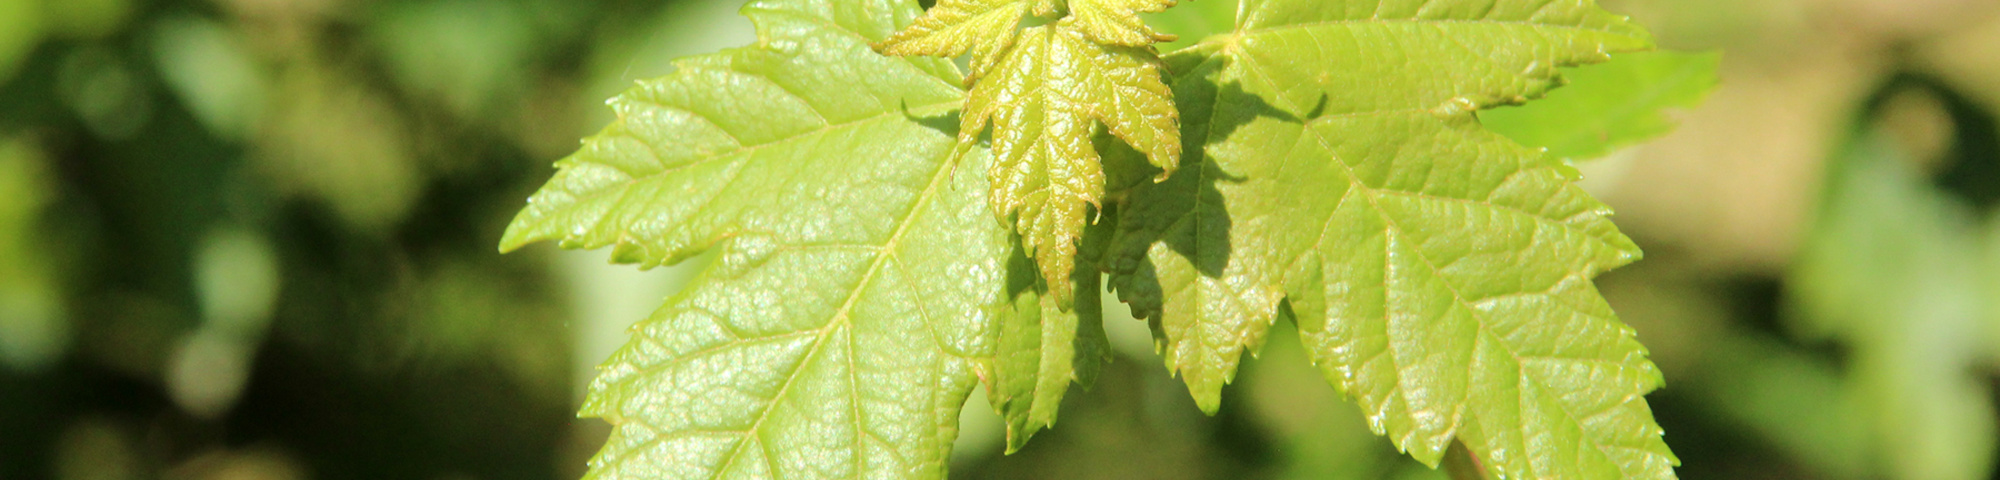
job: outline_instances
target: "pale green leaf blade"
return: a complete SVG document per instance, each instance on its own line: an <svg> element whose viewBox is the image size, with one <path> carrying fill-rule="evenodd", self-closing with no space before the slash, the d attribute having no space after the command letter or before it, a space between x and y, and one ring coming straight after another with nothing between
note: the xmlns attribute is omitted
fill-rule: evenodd
<svg viewBox="0 0 2000 480"><path fill-rule="evenodd" d="M616 259L653 266L719 247L719 258L650 318L635 326L632 341L605 363L583 411L613 423L613 436L592 463L590 478L942 478L962 404L978 380L977 367L995 354L995 307L1004 304L1009 236L987 211L984 150L967 153L953 169L954 138L949 115L963 93L937 73L943 60L884 58L868 46L918 14L913 1L766 0L744 7L761 33L757 45L679 62L675 73L644 84L611 102L620 119L559 164L560 171L510 226L503 248L551 239L573 248L616 247Z"/></svg>
<svg viewBox="0 0 2000 480"><path fill-rule="evenodd" d="M951 175L938 156L930 180L915 197L900 201L910 212L895 219L897 229L879 240L856 244L780 244L765 236L745 237L725 244L721 258L664 308L635 327L634 339L604 364L583 413L604 418L619 428L593 463L592 478L942 478L956 430L958 410L976 382L978 359L994 355L990 306L999 301L1006 252L1005 233L991 220L977 194L985 186L975 171Z"/></svg>
<svg viewBox="0 0 2000 480"><path fill-rule="evenodd" d="M1642 397L1660 384L1659 373L1593 288L1591 277L1639 258L1639 251L1609 221L1609 209L1573 185L1575 174L1563 164L1484 130L1471 115L1477 109L1538 97L1557 84L1558 67L1601 61L1611 52L1649 48L1645 32L1587 2L1366 2L1269 0L1247 2L1240 27L1171 58L1190 158L1200 160L1164 183L1134 187L1111 264L1120 296L1160 323L1168 365L1186 379L1199 404L1212 411L1244 351L1257 348L1279 307L1293 309L1310 352L1333 382L1358 400L1373 426L1424 462L1436 464L1453 439L1463 440L1488 466L1513 478L1673 478L1671 457Z"/></svg>
<svg viewBox="0 0 2000 480"><path fill-rule="evenodd" d="M1607 63L1566 69L1564 75L1570 84L1526 105L1484 111L1478 115L1484 126L1527 146L1548 148L1551 155L1574 160L1599 158L1617 149L1666 134L1675 126L1666 114L1670 110L1696 107L1717 84L1721 54L1654 51L1616 55Z"/></svg>
<svg viewBox="0 0 2000 480"><path fill-rule="evenodd" d="M880 57L866 43L894 29L880 14L907 1L766 0L745 6L745 12L759 24L759 45L678 61L673 74L645 82L610 102L619 120L585 142L580 151L558 163L559 171L511 224L501 243L504 251L538 241L559 240L565 248L616 247L619 260L651 266L686 257L728 236L726 229L755 229L804 240L839 241L882 232L840 222L885 216L896 206L866 198L867 191L821 192L797 188L798 177L863 185L900 167L865 157L841 158L855 168L812 168L758 159L820 160L820 152L876 148L885 159L913 155L907 136L926 128L909 121L908 115L940 115L957 105L963 90L928 72L942 59Z"/></svg>

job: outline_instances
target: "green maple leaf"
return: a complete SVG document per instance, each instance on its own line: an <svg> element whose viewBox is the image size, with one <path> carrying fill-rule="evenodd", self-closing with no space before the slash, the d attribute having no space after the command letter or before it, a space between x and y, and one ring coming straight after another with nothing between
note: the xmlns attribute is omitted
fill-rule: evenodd
<svg viewBox="0 0 2000 480"><path fill-rule="evenodd" d="M1276 315L1293 315L1312 358L1330 380L1359 402L1374 428L1421 461L1435 466L1455 438L1466 444L1486 468L1507 478L1673 478L1674 459L1642 396L1661 385L1660 373L1592 286L1592 276L1638 259L1641 252L1609 222L1610 210L1573 185L1576 173L1559 161L1484 130L1472 115L1478 109L1536 98L1557 84L1559 67L1602 61L1607 53L1651 48L1646 32L1584 0L1491 2L1267 0L1246 2L1234 29L1168 57L1191 163L1165 183L1132 185L1114 252L1107 261L1122 298L1156 322L1169 367L1184 377L1200 406L1212 412L1243 351L1257 348Z"/></svg>
<svg viewBox="0 0 2000 480"><path fill-rule="evenodd" d="M1548 148L1551 155L1571 159L1590 159L1607 155L1615 149L1666 134L1675 126L1665 111L1676 108L1690 108L1699 104L1717 83L1721 57L1719 53L1685 53L1666 50L1618 55L1606 63L1569 69L1564 72L1571 85L1551 92L1547 97L1519 107L1495 109L1478 114L1482 123L1492 130L1528 146Z"/></svg>
<svg viewBox="0 0 2000 480"><path fill-rule="evenodd" d="M1088 383L1106 352L1096 310L1069 307L1096 303L1098 268L1110 268L1121 296L1156 323L1170 367L1185 377L1202 408L1213 411L1242 351L1255 349L1276 315L1294 317L1313 359L1336 385L1359 400L1377 431L1433 466L1454 439L1465 443L1490 471L1511 478L1672 478L1674 464L1642 397L1661 383L1657 371L1594 290L1590 278L1640 255L1560 161L1490 133L1472 116L1477 109L1539 97L1555 84L1559 68L1651 46L1644 32L1584 1L1468 5L1423 1L1372 3L1269 0L1244 5L1235 28L1169 58L1177 77L1168 91L1152 50L1098 39L1083 2L946 2L925 15L901 0L763 0L744 7L761 32L757 45L679 62L676 71L613 100L620 118L573 155L509 228L502 249L553 239L570 248L614 247L614 260L653 266L719 247L721 259L634 331L634 340L607 362L583 411L617 426L591 470L592 478L940 477L961 405L976 381L1008 423L1010 452L1052 421L1070 383ZM870 44L892 54L990 53L967 93L949 61L878 56ZM1089 228L1085 216L1109 183L1122 192L1104 210L1119 221ZM1017 236L987 215L1013 214ZM1175 170L1184 147L1199 167ZM990 126L992 151L972 147ZM958 175L954 161L988 173Z"/></svg>
<svg viewBox="0 0 2000 480"><path fill-rule="evenodd" d="M903 31L875 46L889 55L974 56L960 133L961 143L973 144L991 127L996 162L991 166L992 208L996 215L1014 215L1016 228L1059 306L1067 310L1073 303L1070 281L1079 241L1090 220L1091 207L1100 206L1106 178L1091 135L1100 121L1114 136L1142 150L1152 164L1171 172L1179 163L1178 115L1169 89L1161 79L1159 60L1150 43L1171 38L1152 31L1137 17L1140 12L1165 10L1170 0L1036 0L1033 6L1024 1L945 0ZM1044 17L1066 9L1069 15L1040 25L1020 27L1027 12Z"/></svg>
<svg viewBox="0 0 2000 480"><path fill-rule="evenodd" d="M949 115L963 101L958 72L946 60L883 57L868 47L917 15L914 2L902 0L763 0L744 8L760 29L754 46L678 61L674 74L644 83L612 101L619 119L558 165L559 171L509 226L502 250L553 239L568 248L613 247L614 260L648 266L674 262L715 247L722 253L689 287L633 329L633 339L602 366L582 413L612 422L615 433L592 463L590 478L941 478L956 431L958 411L976 382L985 378L1018 443L1050 421L1070 379L1089 379L1102 339L1094 318L1047 308L1046 285L1008 279L1037 278L1002 225L988 211L984 175L954 172L953 158L972 168L992 163L984 149L959 155Z"/></svg>

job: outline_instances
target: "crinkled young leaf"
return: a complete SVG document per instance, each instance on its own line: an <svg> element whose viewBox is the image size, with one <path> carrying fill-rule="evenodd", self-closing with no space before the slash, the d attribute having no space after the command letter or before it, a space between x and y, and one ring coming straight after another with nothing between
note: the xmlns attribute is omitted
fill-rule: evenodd
<svg viewBox="0 0 2000 480"><path fill-rule="evenodd" d="M959 409L997 349L996 307L1005 305L1009 237L987 210L985 178L974 170L954 175L950 112L963 97L948 61L883 57L867 46L918 14L915 2L902 0L761 0L744 7L761 33L755 46L680 61L674 73L636 88L612 101L619 119L558 165L560 170L512 224L502 242L503 250L550 239L572 248L615 247L615 259L649 265L674 261L715 246L720 258L652 317L634 326L632 341L604 364L583 411L615 425L611 440L592 462L589 478L942 478L955 434ZM974 168L989 162L985 151L973 151L961 161Z"/></svg>
<svg viewBox="0 0 2000 480"><path fill-rule="evenodd" d="M1454 438L1464 442L1489 469L1510 478L1673 478L1675 464L1642 396L1662 384L1658 370L1593 288L1591 277L1639 258L1639 250L1609 222L1610 210L1572 184L1576 174L1563 163L1484 130L1471 115L1476 109L1538 97L1556 84L1558 67L1605 60L1606 53L1650 48L1647 33L1585 0L1491 2L1267 0L1247 3L1236 29L1169 58L1192 164L1164 183L1133 186L1110 262L1121 297L1158 322L1169 367L1184 376L1201 407L1213 411L1244 350L1257 348L1280 307L1292 310L1312 357L1332 382L1358 400L1375 428L1420 460L1435 466Z"/></svg>
<svg viewBox="0 0 2000 480"><path fill-rule="evenodd" d="M1149 49L1109 47L1091 42L1066 19L1059 23L1026 29L1010 54L989 78L982 79L968 94L960 135L963 141L992 127L992 208L999 215L1013 214L1024 247L1036 261L1058 303L1066 309L1071 303L1069 278L1075 267L1077 243L1089 221L1090 207L1098 205L1105 192L1102 162L1092 141L1093 127L1101 121L1110 133L1142 152L1150 163L1171 172L1179 163L1178 118L1169 88L1160 80L1159 62Z"/></svg>
<svg viewBox="0 0 2000 480"><path fill-rule="evenodd" d="M1719 53L1690 53L1667 51L1653 51L1616 55L1607 63L1566 69L1567 86L1549 93L1547 97L1519 107L1502 108L1481 112L1478 118L1491 130L1530 147L1548 148L1551 155L1572 160L1592 159L1609 154L1615 149L1669 133L1675 124L1666 115L1668 109L1696 107L1717 83L1721 57Z"/></svg>
<svg viewBox="0 0 2000 480"><path fill-rule="evenodd" d="M976 79L988 72L988 67L1001 60L1016 38L1024 17L1029 14L1044 16L1056 14L1061 8L1056 0L1009 0L941 0L905 30L876 44L877 49L887 55L920 55L952 57L971 53L973 68L970 77ZM1172 41L1177 37L1160 33L1147 26L1138 14L1163 12L1177 0L1066 0L1067 14L1075 19L1075 25L1093 41L1106 45L1145 47L1157 42Z"/></svg>
<svg viewBox="0 0 2000 480"><path fill-rule="evenodd" d="M1178 0L1068 0L1068 6L1078 28L1094 41L1101 44L1134 47L1146 47L1158 42L1174 41L1176 36L1158 32L1147 25L1140 17L1140 13L1160 13L1175 5Z"/></svg>
<svg viewBox="0 0 2000 480"><path fill-rule="evenodd" d="M941 0L937 5L927 11L906 29L875 44L875 48L885 55L954 57L972 53L971 69L967 83L976 83L976 79L983 77L1013 44L1018 35L1019 24L1030 9L1024 0Z"/></svg>
<svg viewBox="0 0 2000 480"><path fill-rule="evenodd" d="M1100 120L1113 135L1141 150L1153 164L1171 172L1179 163L1178 113L1160 74L1159 61L1150 44L1174 38L1152 31L1137 15L1142 12L1159 12L1172 5L1174 0L1032 0L943 0L907 29L875 45L883 54L949 56L972 53L970 85L959 135L963 144L975 143L992 126L992 147L998 159L991 169L993 211L1002 217L1013 215L1024 249L1039 263L1053 301L1065 310L1074 302L1068 278L1075 267L1076 244L1104 194L1103 166L1090 139ZM1024 14L1045 17L1064 13L1057 21L1021 28Z"/></svg>

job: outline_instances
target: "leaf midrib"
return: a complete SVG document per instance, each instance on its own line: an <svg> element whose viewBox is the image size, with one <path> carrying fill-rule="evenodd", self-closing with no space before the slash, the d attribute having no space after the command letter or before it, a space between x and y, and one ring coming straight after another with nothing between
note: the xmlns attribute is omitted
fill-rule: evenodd
<svg viewBox="0 0 2000 480"><path fill-rule="evenodd" d="M1532 385L1540 395L1546 395L1544 381L1526 373L1523 367L1527 359L1536 357L1523 357L1513 345L1491 330L1486 315L1482 314L1475 304L1479 301L1469 301L1456 282L1442 272L1427 254L1418 249L1413 249L1413 254L1424 266L1434 278L1438 278L1452 296L1453 301L1459 308L1463 308L1472 319L1478 331L1470 350L1476 355L1479 343L1490 341L1501 348L1515 366L1511 369L1523 384ZM1362 198L1368 203L1368 207L1386 226L1387 233L1403 233L1408 231L1399 226L1399 221L1378 203L1379 197L1385 195L1382 191L1366 184L1345 161L1335 159L1331 164L1340 169L1343 176L1348 179L1351 194ZM1558 402L1564 419L1584 434L1586 440L1607 464L1616 466L1620 465L1605 448L1615 446L1600 444L1595 437L1570 409L1568 405ZM1455 436L1462 425L1466 407L1470 405L1473 385L1468 384L1466 398L1458 402L1453 413L1453 425L1446 433ZM1439 197L1390 189L1387 195L1418 195L1425 198L1446 199L1475 203L1469 200L1446 197ZM1310 124L1301 128L1306 130L1330 152L1334 151L1333 147L1323 135L1311 131ZM1330 219L1322 223L1320 238L1316 239L1313 245L1324 245L1326 233L1334 229ZM1553 222L1551 218L1515 211L1535 219ZM1615 250L1615 246L1605 242L1592 235L1582 235L1582 237L1598 241ZM1394 350L1394 342L1385 342L1385 349ZM1510 210L1516 209L1487 204L1477 204ZM1401 377L1401 362L1397 362L1398 377ZM1396 390L1400 394L1403 389L1399 381ZM1517 395L1525 388L1517 387ZM1385 257L1389 254L1385 244ZM1571 277L1580 273L1572 271ZM1513 426L1522 429L1522 424ZM1391 354L1390 359L1397 358ZM1623 466L1617 468L1622 472Z"/></svg>
<svg viewBox="0 0 2000 480"><path fill-rule="evenodd" d="M1523 367L1528 359L1540 357L1523 357L1513 345L1491 330L1488 319L1460 289L1459 285L1440 270L1427 254L1418 249L1412 249L1413 255L1429 272L1432 277L1438 279L1450 293L1454 303L1471 317L1478 331L1469 350L1476 356L1480 343L1489 342L1499 347L1515 365L1511 369L1524 385L1516 388L1517 394L1525 393L1526 386L1532 386L1538 396L1546 396L1544 381L1526 373ZM1376 190L1364 184L1345 162L1335 161L1349 181L1351 192L1368 203L1368 207L1386 226L1385 230L1389 233L1401 234L1407 231L1399 226L1399 221L1379 205ZM1560 412L1568 423L1575 426L1606 463L1613 465L1619 465L1605 448L1614 446L1600 444L1566 404L1558 403ZM1472 389L1477 387L1470 384L1472 379L1468 377L1466 396L1454 405L1452 427L1444 433L1455 437L1464 421L1465 410L1471 402ZM1325 233L1333 229L1329 220L1323 224L1321 239L1314 244L1323 244ZM1393 352L1397 342L1385 342L1385 350ZM1396 369L1400 378L1404 365L1397 360ZM1400 397L1404 387L1398 381L1396 391ZM1384 256L1393 255L1386 250L1390 244L1385 244ZM1523 428L1525 422L1516 422L1523 424L1511 426L1517 428ZM1398 357L1392 354L1388 357L1393 361ZM1313 135L1324 143L1324 137ZM1578 272L1569 272L1573 276ZM1533 432L1521 432L1526 435ZM1385 297L1384 304L1389 304Z"/></svg>
<svg viewBox="0 0 2000 480"><path fill-rule="evenodd" d="M1525 374L1522 367L1527 360L1511 345L1490 329L1489 321L1461 291L1459 285L1445 276L1428 256L1419 251L1416 255L1434 278L1440 279L1451 294L1454 303L1465 310L1475 323L1478 332L1475 342L1490 342L1500 347L1506 356L1514 362L1514 372L1526 386L1517 388L1517 395L1525 392L1527 387L1531 385L1537 395L1545 395L1546 386L1542 380ZM1333 161L1349 181L1352 194L1364 198L1370 208L1386 225L1389 232L1404 232L1395 219L1377 203L1378 197L1387 194L1392 194L1439 200L1448 200L1510 211L1534 219L1539 223L1550 224L1566 230L1573 228L1565 222L1509 206L1478 202L1466 199L1440 197L1419 192L1410 192L1395 190L1381 191L1363 182L1345 161ZM1215 56L1226 55L1233 56L1241 36L1262 35L1294 29L1304 29L1363 23L1352 21L1337 21L1297 24L1276 28L1240 30L1234 34L1218 35L1189 48L1221 48ZM1603 461L1614 466L1618 464L1607 449L1616 445L1602 445L1577 418L1567 405L1561 405L1560 410L1565 421L1579 429ZM1322 134L1313 131L1312 123L1324 118L1315 118L1308 121L1300 128L1319 141L1328 152L1335 151ZM1467 402L1461 401L1455 406L1453 426L1449 433L1456 435L1465 413ZM1578 237L1588 239L1614 251L1622 250L1615 244L1584 231ZM1559 26L1543 24L1530 24L1538 28L1550 28L1579 29L1609 33L1613 32L1570 26ZM1264 77L1265 82L1275 81L1264 70L1244 65L1244 70ZM1330 221L1322 222L1321 237L1314 245L1323 245L1325 234L1333 228ZM1435 22L1438 23L1468 23L1491 24L1520 23L1516 22L1472 21ZM1342 116L1359 116L1396 112L1392 111L1346 113ZM1176 221L1176 225L1195 215L1199 208L1195 209ZM1212 123L1204 144L1215 141ZM1422 107L1402 110L1406 112L1420 112ZM1204 164L1213 164L1213 160L1204 155ZM1399 381L1395 390L1400 392L1402 388ZM1377 24L1390 22L1365 22ZM1200 71L1198 66L1192 71ZM1216 101L1220 104L1220 94Z"/></svg>
<svg viewBox="0 0 2000 480"><path fill-rule="evenodd" d="M890 119L906 112L894 110L886 110L877 114L799 132L761 143L743 145L739 140L737 148L709 155L684 163L642 175L631 175L628 179L586 192L571 192L570 201L544 212L544 216L574 211L581 206L607 197L626 195L636 184L668 177L685 170L719 161L732 159L751 160L755 153L767 148L791 144L809 138L824 136L833 132L856 128ZM917 106L909 109L908 114L947 112L954 110L963 99L955 99ZM583 248L598 248L606 245L636 243L627 236L622 234L613 239L586 244ZM503 252L537 241L548 235L542 234L507 243ZM701 114L687 109L654 103L658 107L686 112L706 122L714 123ZM692 247L696 252L712 248L713 242L732 235L717 235L711 240ZM675 254L689 250L688 245L662 252L663 258L673 258ZM567 233L558 232L558 237L570 237ZM717 190L716 195L723 195L727 190ZM597 222L605 221L609 217L598 217Z"/></svg>
<svg viewBox="0 0 2000 480"><path fill-rule="evenodd" d="M902 237L906 234L915 217L923 212L924 208L938 197L939 185L949 182L954 169L939 161L930 183L919 197L899 219L898 226L885 241L861 279L855 284L844 303L835 311L827 324L817 329L819 333L812 346L754 422L742 432L747 437L735 447L724 461L708 478L713 480L728 472L747 445L753 440L760 445L766 444L759 434L764 423L800 377L799 369L804 369L821 353L832 331L845 327L849 347L848 366L850 402L854 409L855 436L866 435L860 410L859 385L853 380L856 367L853 352L853 332L850 312L884 265L896 259ZM765 456L773 476L778 475L776 460L766 451ZM857 450L855 457L856 465L854 475L864 474L859 465L860 455Z"/></svg>

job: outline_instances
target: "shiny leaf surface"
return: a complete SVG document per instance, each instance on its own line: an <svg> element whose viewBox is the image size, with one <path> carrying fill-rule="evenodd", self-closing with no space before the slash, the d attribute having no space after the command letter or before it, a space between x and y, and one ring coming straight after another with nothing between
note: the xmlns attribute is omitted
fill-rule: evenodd
<svg viewBox="0 0 2000 480"><path fill-rule="evenodd" d="M1662 383L1643 349L1595 291L1591 277L1639 258L1639 250L1610 223L1610 210L1573 185L1576 173L1561 163L1485 130L1472 116L1477 109L1535 99L1557 84L1559 67L1602 61L1608 52L1649 49L1647 33L1586 1L1480 2L1266 0L1246 3L1237 27L1169 58L1190 163L1163 184L1135 184L1110 263L1121 297L1161 324L1166 358L1205 409L1214 410L1243 353L1256 350L1280 309L1294 314L1311 357L1334 384L1359 401L1372 426L1423 462L1436 465L1454 439L1463 442L1492 470L1507 478L1673 478L1674 459L1642 396Z"/></svg>
<svg viewBox="0 0 2000 480"><path fill-rule="evenodd" d="M508 229L503 249L551 239L573 248L614 247L614 259L648 266L676 261L710 248L721 249L719 259L651 317L633 327L633 339L602 366L583 411L616 425L612 438L592 462L589 478L942 478L962 404L996 350L995 307L1002 305L1009 249L1006 232L986 210L984 177L951 168L954 139L948 114L961 100L954 68L940 60L883 57L867 46L917 15L914 1L767 0L744 7L761 33L757 45L681 61L673 74L643 84L611 102L620 118L558 165L559 171ZM987 164L983 151L963 158L968 167Z"/></svg>

